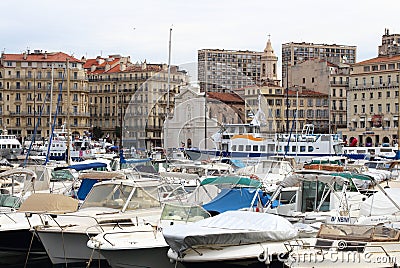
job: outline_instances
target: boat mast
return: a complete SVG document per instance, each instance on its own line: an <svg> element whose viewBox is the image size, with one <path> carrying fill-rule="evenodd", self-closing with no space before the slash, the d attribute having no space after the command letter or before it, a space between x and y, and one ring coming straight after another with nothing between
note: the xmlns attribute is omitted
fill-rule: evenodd
<svg viewBox="0 0 400 268"><path fill-rule="evenodd" d="M167 156L168 154L168 125L170 110L170 83L171 63L171 45L172 29L172 25L169 30L169 42L168 61L168 67L167 86L167 107L165 125L166 123L166 128L164 140L164 149L166 150Z"/></svg>
<svg viewBox="0 0 400 268"><path fill-rule="evenodd" d="M52 126L51 124L52 120L52 111L53 93L54 75L54 62L52 62L51 65L51 78L50 95L50 101L49 118L49 137L51 136Z"/></svg>
<svg viewBox="0 0 400 268"><path fill-rule="evenodd" d="M70 165L71 163L70 158L71 160L70 153L70 111L70 83L69 64L69 60L67 57L66 61L67 81L67 137L66 141L67 151L67 164Z"/></svg>

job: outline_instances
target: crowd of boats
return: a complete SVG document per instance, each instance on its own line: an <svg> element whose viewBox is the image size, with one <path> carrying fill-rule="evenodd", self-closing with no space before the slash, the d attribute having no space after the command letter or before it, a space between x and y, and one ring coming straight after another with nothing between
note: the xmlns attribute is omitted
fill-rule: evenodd
<svg viewBox="0 0 400 268"><path fill-rule="evenodd" d="M277 134L266 138L249 125L225 128L215 140L215 150L202 150L191 148L168 150L157 148L140 158L136 155L118 154L108 150L83 155L82 151L93 150L96 146L87 141L74 139L81 144L74 162L70 163L49 157L49 151L63 153L65 159L67 137L61 130L51 139L57 146L48 146L43 155L48 161L38 163L2 161L0 177L0 265L26 264L33 260L47 258L53 265L96 264L114 267L199 267L208 266L295 267L329 267L346 264L351 266L396 267L400 261L400 172L395 150L389 152L370 147L363 153L360 146L357 156L343 153L343 142L337 134L314 134L310 124L299 134Z"/></svg>

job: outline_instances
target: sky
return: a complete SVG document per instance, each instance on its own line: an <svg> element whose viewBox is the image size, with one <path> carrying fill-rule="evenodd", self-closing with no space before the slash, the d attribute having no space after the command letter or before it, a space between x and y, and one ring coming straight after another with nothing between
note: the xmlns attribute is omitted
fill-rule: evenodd
<svg viewBox="0 0 400 268"><path fill-rule="evenodd" d="M265 48L269 35L280 65L281 57L281 44L291 42L307 42L319 44L357 45L357 62L376 57L385 27L392 33L400 33L400 21L398 15L400 8L400 0L337 0L333 1L315 0L283 0L279 1L263 0L149 0L145 1L131 0L71 0L65 1L43 0L0 0L1 13L0 20L0 51L7 53L21 53L25 51L38 49L49 52L60 51L71 54L79 59L83 57L90 58L115 54L130 56L132 62L168 63L168 51L170 28L172 28L171 43L171 64L178 65L196 63L198 49L219 49L261 51Z"/></svg>

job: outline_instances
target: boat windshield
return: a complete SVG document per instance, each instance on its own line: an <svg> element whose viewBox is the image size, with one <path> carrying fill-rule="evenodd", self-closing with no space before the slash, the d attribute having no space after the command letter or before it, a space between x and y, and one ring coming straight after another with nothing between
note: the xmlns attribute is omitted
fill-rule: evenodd
<svg viewBox="0 0 400 268"><path fill-rule="evenodd" d="M200 206L185 206L174 204L173 204L168 203L164 205L161 216L161 220L168 220L188 222L193 222L201 220L212 216L205 210Z"/></svg>
<svg viewBox="0 0 400 268"><path fill-rule="evenodd" d="M91 207L106 207L116 209L122 209L128 200L131 192L134 191L134 192L127 206L127 210L142 209L144 208L159 207L161 204L144 189L139 187L134 187L129 185L125 185L121 183L122 184L109 184L95 185L86 198L84 202L81 207L81 209ZM148 190L151 191L154 187Z"/></svg>

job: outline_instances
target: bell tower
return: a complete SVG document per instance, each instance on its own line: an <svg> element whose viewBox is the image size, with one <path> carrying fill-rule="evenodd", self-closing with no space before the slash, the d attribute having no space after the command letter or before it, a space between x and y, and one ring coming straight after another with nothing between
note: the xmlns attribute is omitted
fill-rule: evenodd
<svg viewBox="0 0 400 268"><path fill-rule="evenodd" d="M277 64L278 58L274 53L274 51L272 47L270 39L270 35L268 35L268 40L265 48L262 54L261 59L261 80L264 81L276 81L277 79Z"/></svg>

